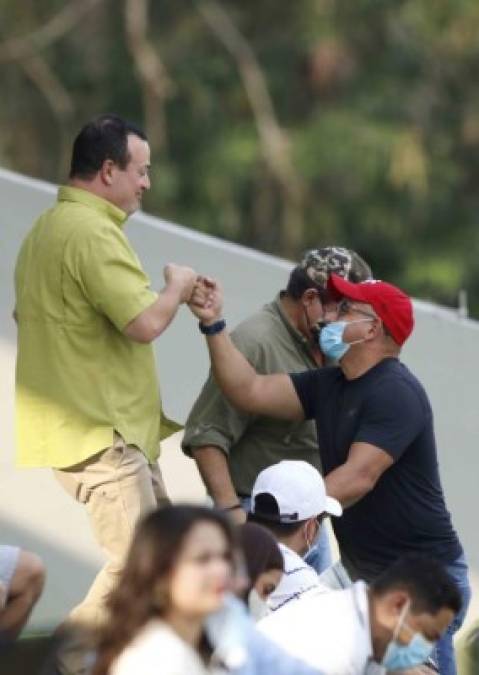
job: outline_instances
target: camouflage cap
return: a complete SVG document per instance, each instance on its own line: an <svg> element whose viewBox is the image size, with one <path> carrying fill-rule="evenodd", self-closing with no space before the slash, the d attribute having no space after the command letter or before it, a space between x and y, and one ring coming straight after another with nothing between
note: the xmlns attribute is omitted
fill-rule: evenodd
<svg viewBox="0 0 479 675"><path fill-rule="evenodd" d="M372 272L369 266L358 254L351 250L343 247L332 246L309 250L304 256L298 267L303 270L312 281L319 286L326 289L329 276L332 272L354 283L357 283L372 278Z"/></svg>

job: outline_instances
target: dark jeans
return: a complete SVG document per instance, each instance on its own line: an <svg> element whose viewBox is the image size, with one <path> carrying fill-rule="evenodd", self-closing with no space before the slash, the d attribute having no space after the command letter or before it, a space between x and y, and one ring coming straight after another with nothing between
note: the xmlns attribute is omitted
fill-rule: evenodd
<svg viewBox="0 0 479 675"><path fill-rule="evenodd" d="M438 664L441 675L457 675L453 643L453 635L459 629L463 622L467 611L471 596L471 590L468 578L468 566L464 555L462 555L455 561L445 566L448 573L456 583L461 593L463 602L462 608L437 644L435 651L434 657Z"/></svg>

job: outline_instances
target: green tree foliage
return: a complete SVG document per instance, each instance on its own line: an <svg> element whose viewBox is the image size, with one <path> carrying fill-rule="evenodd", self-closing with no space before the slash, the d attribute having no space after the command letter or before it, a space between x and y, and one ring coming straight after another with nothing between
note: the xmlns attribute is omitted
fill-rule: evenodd
<svg viewBox="0 0 479 675"><path fill-rule="evenodd" d="M165 3L140 0L0 1L0 62L4 103L0 108L0 163L14 169L53 181L64 181L72 135L87 118L104 111L115 111L146 125L154 149L152 187L146 202L147 210L199 230L292 258L306 247L334 243L354 247L370 262L377 276L398 283L415 295L456 306L459 289L467 289L471 312L479 317L479 228L479 88L479 3L475 0L299 0L290 3L267 0L183 0Z"/></svg>

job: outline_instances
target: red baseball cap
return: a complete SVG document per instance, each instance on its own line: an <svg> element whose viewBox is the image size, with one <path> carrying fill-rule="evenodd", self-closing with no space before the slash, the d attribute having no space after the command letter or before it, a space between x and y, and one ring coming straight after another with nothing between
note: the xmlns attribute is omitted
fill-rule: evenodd
<svg viewBox="0 0 479 675"><path fill-rule="evenodd" d="M377 280L369 280L359 283L352 283L335 274L331 274L328 282L329 288L345 298L371 305L396 343L401 346L412 332L414 325L414 319L411 299L400 289L388 283Z"/></svg>

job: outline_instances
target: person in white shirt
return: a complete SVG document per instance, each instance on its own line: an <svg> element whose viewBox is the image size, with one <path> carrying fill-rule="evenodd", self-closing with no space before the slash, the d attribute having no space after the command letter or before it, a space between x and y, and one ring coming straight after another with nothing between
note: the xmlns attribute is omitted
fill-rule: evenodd
<svg viewBox="0 0 479 675"><path fill-rule="evenodd" d="M213 647L207 640L205 628L207 618L222 607L233 578L233 562L236 551L231 526L226 516L212 509L186 505L164 507L149 514L140 524L133 539L126 563L118 583L108 599L109 619L101 630L92 675L203 675L220 672L221 664L214 663Z"/></svg>
<svg viewBox="0 0 479 675"><path fill-rule="evenodd" d="M365 675L371 673L398 671L417 672L412 670L428 662L436 644L461 607L461 596L457 586L437 561L415 554L410 554L397 561L369 586L360 580L347 589L323 594L313 593L267 616L257 624L260 630L292 655L302 658L308 664L329 675Z"/></svg>
<svg viewBox="0 0 479 675"><path fill-rule="evenodd" d="M321 583L315 570L303 560L311 548L319 532L323 519L329 515L338 516L342 515L342 508L338 501L326 495L324 482L319 472L310 464L304 461L284 460L268 467L259 473L253 486L252 493L251 510L247 520L262 525L269 529L278 542L284 561L284 574L276 589L270 594L267 603L271 611L275 611L292 600L300 598L304 593L314 590L328 591L327 586Z"/></svg>

